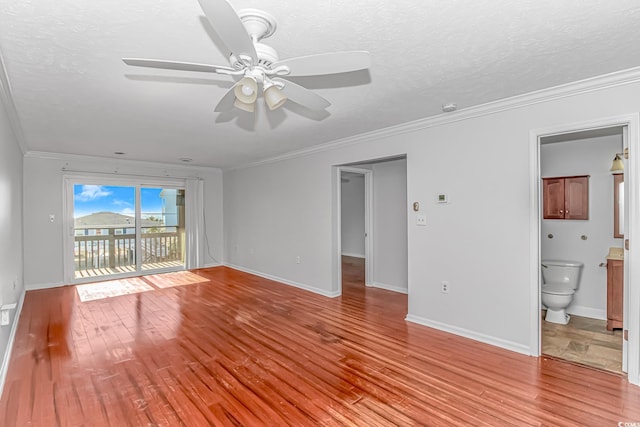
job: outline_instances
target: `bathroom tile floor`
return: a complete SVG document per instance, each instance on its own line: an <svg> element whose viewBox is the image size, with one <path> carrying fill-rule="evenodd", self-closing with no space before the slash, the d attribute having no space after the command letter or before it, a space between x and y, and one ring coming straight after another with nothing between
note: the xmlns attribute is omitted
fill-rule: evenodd
<svg viewBox="0 0 640 427"><path fill-rule="evenodd" d="M622 330L617 329L612 332L606 330L606 321L572 315L567 325L560 325L544 321L544 310L542 316L542 353L551 356L617 373L622 373Z"/></svg>

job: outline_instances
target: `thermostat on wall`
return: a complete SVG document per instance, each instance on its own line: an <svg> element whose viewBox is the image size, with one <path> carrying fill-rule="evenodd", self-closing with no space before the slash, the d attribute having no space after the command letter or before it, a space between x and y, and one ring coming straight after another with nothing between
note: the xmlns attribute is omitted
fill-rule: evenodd
<svg viewBox="0 0 640 427"><path fill-rule="evenodd" d="M446 194L438 194L437 197L437 203L444 204L448 203L448 195Z"/></svg>

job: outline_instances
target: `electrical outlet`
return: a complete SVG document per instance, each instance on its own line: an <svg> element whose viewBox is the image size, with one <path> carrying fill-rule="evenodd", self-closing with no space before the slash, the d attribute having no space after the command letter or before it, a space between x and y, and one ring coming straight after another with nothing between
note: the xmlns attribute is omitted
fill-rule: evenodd
<svg viewBox="0 0 640 427"><path fill-rule="evenodd" d="M296 264L300 264L301 262L301 258L300 256L296 256Z"/></svg>
<svg viewBox="0 0 640 427"><path fill-rule="evenodd" d="M422 226L426 226L427 221L425 215L417 215L416 218L416 225Z"/></svg>
<svg viewBox="0 0 640 427"><path fill-rule="evenodd" d="M450 287L450 283L447 281L442 281L441 284L441 292L447 294L449 293Z"/></svg>

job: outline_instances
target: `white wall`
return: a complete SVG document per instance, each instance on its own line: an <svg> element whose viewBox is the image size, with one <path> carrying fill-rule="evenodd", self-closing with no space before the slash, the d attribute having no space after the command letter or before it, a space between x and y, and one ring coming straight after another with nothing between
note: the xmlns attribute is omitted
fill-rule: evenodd
<svg viewBox="0 0 640 427"><path fill-rule="evenodd" d="M359 174L343 173L342 176L345 179L341 181L341 233L342 255L365 258L365 194L364 175Z"/></svg>
<svg viewBox="0 0 640 427"><path fill-rule="evenodd" d="M290 157L224 173L225 208L225 249L230 264L328 295L335 295L332 222L333 187L336 179L332 166L407 154L407 202L419 201L428 226L417 227L413 211L408 216L408 263L409 319L418 322L525 353L532 351L531 336L535 326L531 303L531 280L530 261L538 256L532 249L530 230L534 198L530 189L531 165L530 134L532 130L598 119L640 111L640 82L586 91L582 89L520 104L513 108L478 109L476 115L466 116L464 110L448 115L449 121L432 120L426 124L366 136L326 151L316 150L300 157ZM442 205L435 202L437 193L448 193L451 203ZM445 294L440 291L442 280L450 281L450 292ZM294 263L297 254L303 256L300 264Z"/></svg>
<svg viewBox="0 0 640 427"><path fill-rule="evenodd" d="M23 268L23 222L22 218L23 206L23 155L11 130L5 109L0 102L0 266L0 305L18 303L22 298L24 289ZM11 310L10 315L10 326L0 326L0 359L2 363L0 385L4 382L9 355L10 337L12 329L16 323L18 310Z"/></svg>
<svg viewBox="0 0 640 427"><path fill-rule="evenodd" d="M589 220L543 220L541 227L541 259L555 259L576 260L584 263L581 280L573 301L568 309L569 313L606 320L606 268L600 267L599 263L606 263L606 256L610 247L622 247L622 239L613 238L613 176L609 170L615 154L622 152L622 135L601 137L541 145L541 173L543 177L590 175L589 184ZM587 240L581 240L582 235L587 236ZM549 233L554 238L548 238Z"/></svg>
<svg viewBox="0 0 640 427"><path fill-rule="evenodd" d="M204 200L207 237L210 250L205 250L204 265L215 265L222 262L222 172L216 169L155 165L147 163L74 156L51 156L34 154L25 156L24 169L24 221L25 231L24 235L25 259L25 282L27 289L33 289L64 285L63 262L63 175L79 175L75 172L63 172L63 167L74 170L111 173L117 170L119 174L99 176L125 178L127 173L131 174L179 178L199 176L204 179L205 202ZM53 214L55 218L54 223L49 223L48 214Z"/></svg>
<svg viewBox="0 0 640 427"><path fill-rule="evenodd" d="M382 288L403 292L408 292L407 266L408 262L407 243L407 190L406 159L396 160L372 164L373 176L373 212L374 248L373 285Z"/></svg>

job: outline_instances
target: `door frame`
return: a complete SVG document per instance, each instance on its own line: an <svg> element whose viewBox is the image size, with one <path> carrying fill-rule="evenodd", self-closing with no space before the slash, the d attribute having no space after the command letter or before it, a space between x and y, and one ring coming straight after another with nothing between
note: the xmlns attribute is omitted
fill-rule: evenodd
<svg viewBox="0 0 640 427"><path fill-rule="evenodd" d="M152 187L181 188L186 190L186 184L184 180L134 177L127 178L113 177L107 177L103 175L87 174L63 175L63 190L62 194L63 208L62 228L63 236L63 276L65 284L74 284L136 276L161 272L178 271L186 268L186 259L184 267L180 267L157 270L149 270L141 271L141 252L136 249L136 272L91 277L82 279L75 278L74 249L74 232L75 228L74 219L74 185L80 183L85 184L102 185L123 186L135 188L136 218L140 216L141 210L140 189ZM140 242L141 226L140 221L136 221L136 242Z"/></svg>
<svg viewBox="0 0 640 427"><path fill-rule="evenodd" d="M342 172L347 172L360 174L364 175L365 209L365 286L369 286L373 283L374 247L373 243L374 239L373 230L373 170L348 166L338 166L333 168L335 169L334 205L336 208L334 212L334 258L333 262L334 268L334 288L339 296L342 292L342 233L341 214L342 210L341 195L341 176Z"/></svg>
<svg viewBox="0 0 640 427"><path fill-rule="evenodd" d="M629 188L629 199L624 202L629 204L629 217L625 218L627 234L624 238L630 240L629 250L625 250L625 292L624 299L625 313L629 315L624 319L625 329L629 332L626 347L627 377L630 383L640 386L640 262L635 261L640 254L640 245L637 249L634 243L640 236L640 164L637 153L640 153L640 113L635 113L581 122L564 124L530 131L530 246L530 338L530 347L532 355L541 356L541 326L540 311L541 273L540 269L541 257L541 200L540 143L541 138L562 134L613 127L627 127L627 142L630 154L625 172L625 188Z"/></svg>

